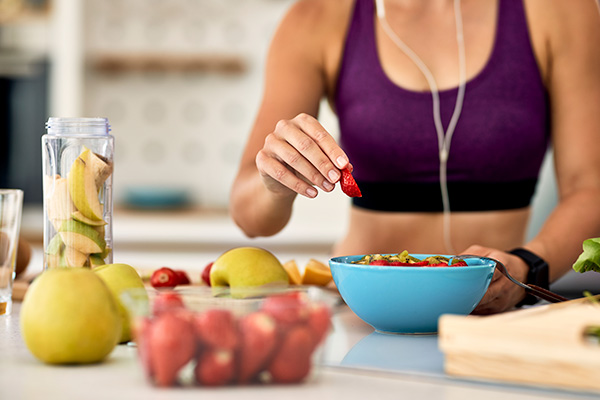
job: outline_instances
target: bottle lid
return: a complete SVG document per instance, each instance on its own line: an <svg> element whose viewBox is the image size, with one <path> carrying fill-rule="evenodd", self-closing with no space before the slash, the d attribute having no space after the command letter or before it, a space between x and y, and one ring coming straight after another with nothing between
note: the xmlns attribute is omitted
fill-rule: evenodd
<svg viewBox="0 0 600 400"><path fill-rule="evenodd" d="M46 123L47 133L51 135L60 134L77 134L100 135L108 135L111 129L110 125L107 118L97 117L92 118L68 117L50 117Z"/></svg>

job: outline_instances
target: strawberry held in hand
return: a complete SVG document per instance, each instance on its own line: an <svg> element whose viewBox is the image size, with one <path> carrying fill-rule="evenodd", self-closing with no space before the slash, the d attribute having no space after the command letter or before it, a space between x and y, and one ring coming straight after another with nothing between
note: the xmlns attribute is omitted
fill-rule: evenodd
<svg viewBox="0 0 600 400"><path fill-rule="evenodd" d="M347 167L341 170L341 176L340 183L342 191L349 197L362 197L361 192L356 182L351 173L351 169Z"/></svg>

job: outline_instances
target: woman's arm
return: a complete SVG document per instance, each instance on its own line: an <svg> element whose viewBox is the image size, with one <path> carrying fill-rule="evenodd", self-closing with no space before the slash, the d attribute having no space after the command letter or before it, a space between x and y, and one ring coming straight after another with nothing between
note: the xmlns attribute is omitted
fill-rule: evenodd
<svg viewBox="0 0 600 400"><path fill-rule="evenodd" d="M537 236L524 246L546 260L550 266L550 282L556 280L568 271L582 249L583 239L600 236L600 14L595 0L581 0L566 2L553 0L551 10L554 23L548 44L549 52L548 90L550 97L551 121L556 176L559 193L559 203L548 218Z"/></svg>
<svg viewBox="0 0 600 400"><path fill-rule="evenodd" d="M569 2L558 0L548 0L535 3L537 21L530 21L530 25L545 31L542 53L546 55L540 64L549 94L552 132L556 176L559 194L559 202L538 233L525 247L542 258L549 264L550 282L555 281L569 271L582 249L582 242L587 238L600 236L600 14L595 0L580 0ZM503 311L512 307L525 296L525 291L496 273L490 288L474 312L484 314ZM513 277L525 282L528 267L521 259L502 250L473 246L464 252L497 258L503 262Z"/></svg>
<svg viewBox="0 0 600 400"><path fill-rule="evenodd" d="M291 215L293 202L298 193L310 198L317 196L315 186L330 192L339 178L338 168L342 168L348 163L347 158L335 141L316 120L320 102L327 90L328 85L325 67L330 37L334 37L339 18L333 20L331 5L335 3L319 0L301 0L292 7L280 25L273 39L267 60L263 100L241 160L239 171L233 185L230 200L230 212L234 220L248 236L268 236L279 232L287 223Z"/></svg>

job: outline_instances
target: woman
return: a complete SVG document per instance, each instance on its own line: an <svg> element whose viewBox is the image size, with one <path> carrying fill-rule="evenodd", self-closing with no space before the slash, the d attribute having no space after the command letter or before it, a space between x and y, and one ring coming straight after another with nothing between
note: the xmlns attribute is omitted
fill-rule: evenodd
<svg viewBox="0 0 600 400"><path fill-rule="evenodd" d="M595 0L562 1L558 0L386 0L375 5L375 0L300 0L290 9L274 37L267 62L264 97L231 192L231 216L249 237L277 234L289 220L297 194L314 199L318 191L332 192L343 168L351 167L364 196L355 200L350 212L348 233L334 247L333 255L394 252L405 249L415 253L466 253L492 257L502 261L515 278L537 284L548 263L550 283L566 273L581 250L582 240L600 235L600 19ZM548 145L553 145L560 201L536 237L524 244L525 234L538 172ZM492 313L507 310L523 300L526 292L497 274L475 312ZM340 120L340 144L316 121L319 103L326 96ZM436 115L432 94L439 90L441 126L433 122ZM444 174L447 178L448 202L444 201ZM508 253L519 246L528 250Z"/></svg>

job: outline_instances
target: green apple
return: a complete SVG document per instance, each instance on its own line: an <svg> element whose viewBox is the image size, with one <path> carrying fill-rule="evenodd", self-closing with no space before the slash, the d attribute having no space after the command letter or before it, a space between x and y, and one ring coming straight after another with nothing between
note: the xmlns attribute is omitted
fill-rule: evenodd
<svg viewBox="0 0 600 400"><path fill-rule="evenodd" d="M216 259L213 264L210 273L211 287L228 286L232 288L241 287L255 287L269 285L287 285L289 280L288 275L281 263L273 254L264 249L252 247L241 247L227 251Z"/></svg>
<svg viewBox="0 0 600 400"><path fill-rule="evenodd" d="M74 211L71 216L75 220L94 227L103 226L107 223L103 220L96 221L88 218L79 211Z"/></svg>
<svg viewBox="0 0 600 400"><path fill-rule="evenodd" d="M67 247L71 247L82 253L88 254L95 253L102 253L106 247L105 241L102 235L93 227L75 220L68 220L63 223L59 230L60 235L62 240Z"/></svg>
<svg viewBox="0 0 600 400"><path fill-rule="evenodd" d="M89 160L89 164L95 179L94 179L96 187L99 189L104 183L107 178L111 175L113 170L113 166L112 162L103 156L90 151Z"/></svg>
<svg viewBox="0 0 600 400"><path fill-rule="evenodd" d="M47 192L45 195L47 199L47 205L46 210L48 219L53 225L56 231L61 226L63 221L70 219L72 214L76 211L75 206L70 197L68 187L68 182L66 178L61 178L59 174L53 177L45 177L45 183L44 187Z"/></svg>
<svg viewBox="0 0 600 400"><path fill-rule="evenodd" d="M61 264L61 258L63 255L64 244L59 234L56 234L50 241L47 246L45 250L46 263L50 268L57 267Z"/></svg>
<svg viewBox="0 0 600 400"><path fill-rule="evenodd" d="M91 166L91 156L92 152L87 148L75 159L67 176L69 193L73 202L76 207L83 215L91 220L98 221L102 220L103 214L103 206L100 204L98 196L98 188L96 185L94 171Z"/></svg>
<svg viewBox="0 0 600 400"><path fill-rule="evenodd" d="M64 250L65 260L68 266L73 267L82 267L87 265L88 259L88 254L83 253L72 247L66 246Z"/></svg>
<svg viewBox="0 0 600 400"><path fill-rule="evenodd" d="M89 263L91 268L96 268L103 265L106 265L105 261L101 254L90 254L89 259Z"/></svg>
<svg viewBox="0 0 600 400"><path fill-rule="evenodd" d="M122 264L108 264L96 267L92 270L101 277L110 289L118 305L120 315L122 319L122 325L123 327L120 340L121 343L130 341L132 338L130 322L130 316L126 308L122 303L120 297L124 291L135 289L144 289L144 284L141 277L133 267L129 265L120 263Z"/></svg>
<svg viewBox="0 0 600 400"><path fill-rule="evenodd" d="M109 355L117 344L121 333L121 319L116 302L107 286L100 277L88 268L53 268L45 271L36 278L28 289L21 307L20 318L21 333L25 343L34 356L44 362L52 364L79 364L99 362Z"/></svg>

